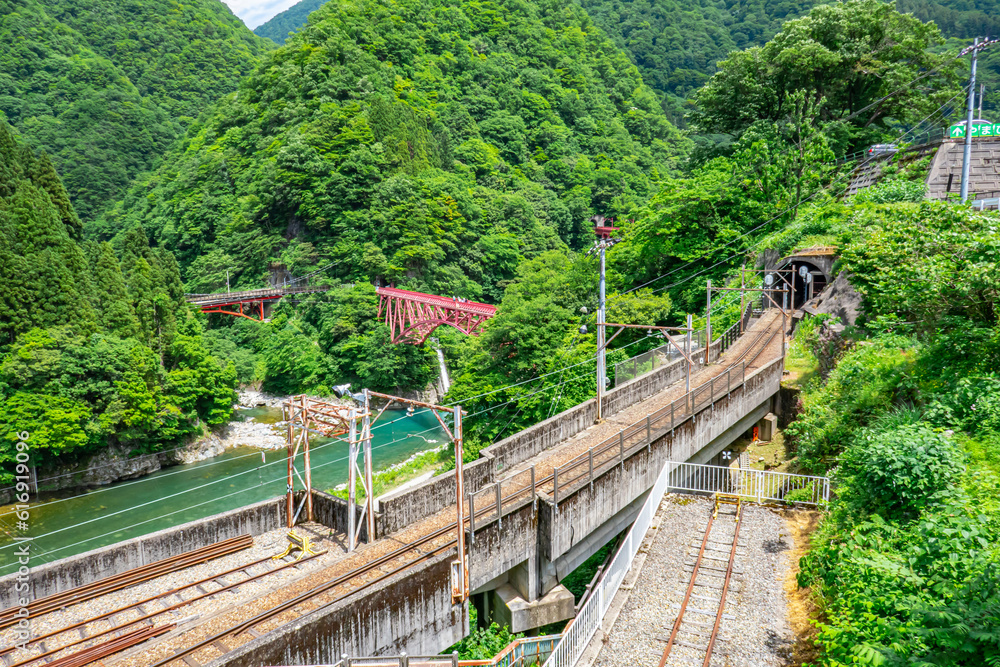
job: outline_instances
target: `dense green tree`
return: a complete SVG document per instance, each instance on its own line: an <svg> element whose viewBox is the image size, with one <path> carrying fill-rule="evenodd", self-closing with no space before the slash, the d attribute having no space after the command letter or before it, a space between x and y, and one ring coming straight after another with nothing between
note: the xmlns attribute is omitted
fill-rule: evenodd
<svg viewBox="0 0 1000 667"><path fill-rule="evenodd" d="M110 244L105 242L100 244L98 256L92 264L92 280L94 287L95 307L99 314L101 326L104 330L121 338L128 338L139 334L139 324L128 293L118 260Z"/></svg>
<svg viewBox="0 0 1000 667"><path fill-rule="evenodd" d="M301 1L281 12L253 30L255 34L261 37L267 38L280 45L286 41L290 33L295 32L305 26L309 15L321 6L327 0L301 0Z"/></svg>
<svg viewBox="0 0 1000 667"><path fill-rule="evenodd" d="M140 451L155 451L199 432L201 423L218 424L229 418L237 374L232 363L222 364L209 353L199 327L185 305L178 266L169 251L151 249L141 229L123 238L121 263L110 244L77 243L78 221L52 164L19 141L6 123L0 122L0 277L7 285L0 296L0 400L7 409L0 419L0 481L9 481L17 434L28 429L34 463L44 468L74 461L112 443L123 443Z"/></svg>
<svg viewBox="0 0 1000 667"><path fill-rule="evenodd" d="M323 5L309 25L272 54L243 85L238 97L221 100L203 128L102 220L99 228L110 234L142 226L154 242L176 252L185 281L202 289L217 285L226 263L237 286L259 286L268 262L307 244L317 256L349 257L327 274L354 280L382 279L418 289L473 298L497 297L519 259L552 248L590 242L584 220L594 213L622 213L652 192L662 176L676 171L688 144L665 118L634 67L576 7L506 0L484 6L410 2ZM480 246L482 252L500 253L497 268L486 271L468 258L468 249L485 237L508 240ZM545 164L557 158L562 166L551 170L558 180L549 179Z"/></svg>
<svg viewBox="0 0 1000 667"><path fill-rule="evenodd" d="M878 0L849 0L814 8L807 16L786 22L781 31L765 45L733 53L720 64L720 69L696 95L698 108L693 117L703 130L739 134L758 121L782 121L788 114L793 92L806 91L816 106L818 121L828 124L837 123L856 144L878 138L878 131L892 124L917 122L959 91L956 63L952 57L933 55L928 49L944 42L938 27L900 13L891 5Z"/></svg>
<svg viewBox="0 0 1000 667"><path fill-rule="evenodd" d="M234 89L238 80L253 68L266 43L252 34L219 0L144 0L87 2L85 7L70 0L3 0L0 4L0 115L28 136L33 145L48 152L67 186L68 201L54 203L65 213L70 199L83 219L89 220L122 194L133 177L155 165L172 142L179 137L210 102Z"/></svg>

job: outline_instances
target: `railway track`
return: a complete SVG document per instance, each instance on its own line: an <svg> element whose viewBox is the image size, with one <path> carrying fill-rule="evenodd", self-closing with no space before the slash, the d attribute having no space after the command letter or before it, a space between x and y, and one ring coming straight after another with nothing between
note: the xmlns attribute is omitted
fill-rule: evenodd
<svg viewBox="0 0 1000 667"><path fill-rule="evenodd" d="M212 654L205 661L236 648L225 642L249 634L248 641L262 634L258 629L267 632L294 620L302 615L328 607L351 595L405 571L455 547L454 525L450 523L349 571L211 635L203 638L152 663L152 667L163 667L173 664L205 664L197 659L205 652ZM191 598L151 613L143 612L139 617L31 657L8 667L41 667L39 662L67 649L106 635L132 636L138 640L130 644L126 641L108 642L113 649L103 657L124 650L173 630L174 637L180 639L182 631L171 626L155 626L154 618L204 598L223 592L298 563L288 563L278 568ZM80 622L35 639L37 643L79 629L100 620L113 619L115 615L130 609L142 609L144 605L177 594L180 590L194 588L221 577L248 569L269 559L257 561L162 594ZM728 359L722 370L744 362L749 366L766 350L775 336L781 333L772 323L754 334L738 357ZM727 577L717 621L711 633L705 665L709 664L711 649L717 637L729 581ZM500 499L501 507L515 501L524 493L525 488L518 488ZM555 480L554 473L535 479L536 488L550 487ZM477 521L491 513L494 508L482 508L475 511ZM700 565L715 517L713 513L699 560ZM696 565L685 607L700 570L709 570ZM141 623L145 632L138 635L132 628ZM684 633L684 628L677 627L672 636ZM665 661L670 650L669 646L663 657ZM678 623L684 615L683 608ZM79 652L93 650L89 647Z"/></svg>
<svg viewBox="0 0 1000 667"><path fill-rule="evenodd" d="M305 563L326 553L322 551L304 558L271 567L273 559L269 556L213 574L196 581L168 590L84 619L33 638L26 645L42 651L14 662L7 656L17 649L13 646L4 647L0 652L7 667L26 667L45 660L47 666L75 663L74 659L93 655L96 647L106 646L100 657L105 657L160 635L174 628L172 623L156 625L160 617L200 601L236 589L249 583ZM88 643L73 653L52 660L53 656ZM120 582L110 593L122 590L134 584ZM225 578L241 574L245 577L235 582L227 582ZM257 567L263 567L264 571L253 574L249 571ZM96 640L112 636L102 644L93 644ZM149 612L146 608L157 604L162 607ZM196 594L186 598L181 593L188 591ZM145 631L163 628L162 632L149 633ZM120 622L122 616L137 616ZM138 641L120 641L128 636ZM176 598L177 602L171 602L170 598ZM56 611L64 607L49 610Z"/></svg>
<svg viewBox="0 0 1000 667"><path fill-rule="evenodd" d="M710 667L724 616L727 598L733 576L742 517L742 506L739 497L717 493L712 514L709 519L699 551L693 564L691 578L658 667L669 667L700 664L704 667ZM713 556L729 553L723 558Z"/></svg>

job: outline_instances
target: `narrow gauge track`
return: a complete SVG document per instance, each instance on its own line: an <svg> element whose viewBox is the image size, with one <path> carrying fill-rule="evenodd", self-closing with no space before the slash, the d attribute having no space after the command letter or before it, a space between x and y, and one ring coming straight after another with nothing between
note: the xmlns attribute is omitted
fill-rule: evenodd
<svg viewBox="0 0 1000 667"><path fill-rule="evenodd" d="M71 648L111 634L123 632L135 625L142 623L151 628L154 618L207 598L215 596L292 567L305 563L326 553L322 551L301 559L288 562L252 576L248 571L257 566L266 564L273 560L271 555L172 589L98 615L90 617L31 639L28 645L39 645L44 641L72 631L80 631L80 638L53 648L43 647L43 652L9 665L9 667L23 667L47 658ZM88 626L106 619L113 619L116 615L138 608L140 616L116 625L113 620L109 620L109 628L88 634L84 631ZM185 590L199 587L213 582L221 587L210 591L200 588L202 593L184 600L179 594ZM241 572L247 577L240 581L226 584L220 579ZM152 612L146 612L142 606L157 602L167 606ZM15 651L14 645L0 650L0 656ZM181 600L170 605L165 601L174 595ZM72 655L85 654L95 647L87 647ZM143 641L163 633L144 637ZM121 590L129 586L124 585L114 590ZM59 658L49 666L63 659ZM121 637L114 638L112 642Z"/></svg>
<svg viewBox="0 0 1000 667"><path fill-rule="evenodd" d="M704 653L702 667L710 667L724 612L733 571L742 519L742 505L739 497L726 494L716 494L715 505L704 534L700 549L694 564L691 578L658 667L666 667L675 646L685 647L697 653ZM706 564L706 560L724 562L704 555L713 534L713 524L717 529L723 526L715 523L720 507L727 504L735 507L732 535L715 536L711 541L718 543L730 542L730 549L724 577L718 599L704 594L717 589L712 581L721 578L720 568ZM692 598L697 598L701 607L689 606ZM705 645L695 643L700 638L708 638ZM698 595L694 593L695 588L702 589ZM714 616L714 623L706 622ZM689 659L683 664L692 664ZM710 628L710 634L704 631ZM685 637L679 640L678 635Z"/></svg>

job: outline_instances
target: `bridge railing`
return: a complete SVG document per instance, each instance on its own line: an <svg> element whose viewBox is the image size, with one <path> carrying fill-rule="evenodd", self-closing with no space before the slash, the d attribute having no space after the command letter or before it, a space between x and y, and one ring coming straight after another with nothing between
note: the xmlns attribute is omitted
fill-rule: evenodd
<svg viewBox="0 0 1000 667"><path fill-rule="evenodd" d="M594 479L631 456L636 451L644 447L650 447L653 442L682 424L723 397L744 384L748 362L742 361L729 367L725 371L642 419L628 426L554 470L553 502L558 504L559 500L578 487L593 483Z"/></svg>
<svg viewBox="0 0 1000 667"><path fill-rule="evenodd" d="M792 498L797 502L817 506L830 503L830 478L743 468L734 468L688 463L675 463L670 473L668 485L671 490L701 493L731 493L756 502L779 502L788 500L793 492L803 491Z"/></svg>
<svg viewBox="0 0 1000 667"><path fill-rule="evenodd" d="M491 659L479 660L459 660L458 654L430 656L408 656L404 654L396 656L372 657L361 657L353 658L345 656L339 661L332 665L313 667L529 667L533 665L541 665L543 661L549 657L563 635L547 635L535 637L527 637L516 639Z"/></svg>
<svg viewBox="0 0 1000 667"><path fill-rule="evenodd" d="M573 667L600 626L617 591L627 574L666 491L671 464L667 463L661 471L637 518L593 592L564 632L561 640L545 663L545 667Z"/></svg>

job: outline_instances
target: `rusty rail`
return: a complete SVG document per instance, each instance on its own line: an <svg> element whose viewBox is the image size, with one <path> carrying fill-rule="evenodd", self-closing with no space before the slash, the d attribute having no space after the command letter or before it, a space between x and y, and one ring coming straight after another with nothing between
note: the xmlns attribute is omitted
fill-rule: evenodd
<svg viewBox="0 0 1000 667"><path fill-rule="evenodd" d="M151 580L160 576L248 548L253 545L253 538L248 533L204 547L186 552L174 557L164 559L80 586L32 601L28 606L29 613L28 618L32 618ZM16 624L18 620L18 608L10 607L0 612L0 629Z"/></svg>

